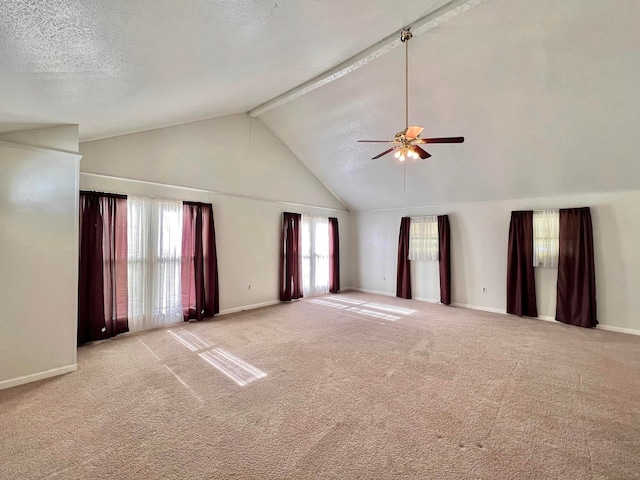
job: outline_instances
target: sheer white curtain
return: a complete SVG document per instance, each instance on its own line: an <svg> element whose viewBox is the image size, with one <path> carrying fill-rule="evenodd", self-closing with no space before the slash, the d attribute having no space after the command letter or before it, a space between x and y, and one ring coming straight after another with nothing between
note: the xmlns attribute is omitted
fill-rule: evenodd
<svg viewBox="0 0 640 480"><path fill-rule="evenodd" d="M128 310L130 331L137 331L182 321L181 282L182 219L182 202L128 196L128 285L129 306Z"/></svg>
<svg viewBox="0 0 640 480"><path fill-rule="evenodd" d="M408 259L422 261L438 261L439 257L438 216L424 216L422 217L411 217L410 226L410 234Z"/></svg>
<svg viewBox="0 0 640 480"><path fill-rule="evenodd" d="M311 296L325 294L329 292L329 224L328 217L301 215L302 254L303 296Z"/></svg>
<svg viewBox="0 0 640 480"><path fill-rule="evenodd" d="M558 267L559 245L559 209L552 209L550 210L533 211L533 218L534 252L533 267Z"/></svg>

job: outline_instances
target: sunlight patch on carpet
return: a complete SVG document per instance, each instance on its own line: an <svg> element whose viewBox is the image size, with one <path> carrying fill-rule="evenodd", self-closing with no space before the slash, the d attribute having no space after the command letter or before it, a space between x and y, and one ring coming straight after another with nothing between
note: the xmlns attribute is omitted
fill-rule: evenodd
<svg viewBox="0 0 640 480"><path fill-rule="evenodd" d="M308 300L315 304L368 316L393 321L403 318L399 315L405 316L416 312L416 310L379 303L357 301L343 298L331 297L330 299L326 298ZM348 303L336 303L336 301L342 302L346 301ZM359 306L349 306L355 304Z"/></svg>
<svg viewBox="0 0 640 480"><path fill-rule="evenodd" d="M400 319L401 317L393 315L364 308L352 307L348 309L349 312L353 312L368 316L393 321Z"/></svg>
<svg viewBox="0 0 640 480"><path fill-rule="evenodd" d="M313 299L309 302L313 303L330 307L340 309L347 309L351 308L348 305L340 304L335 303L331 301L319 299Z"/></svg>
<svg viewBox="0 0 640 480"><path fill-rule="evenodd" d="M216 348L212 350L198 354L201 358L242 387L254 381L267 376L267 374L239 358L221 348Z"/></svg>
<svg viewBox="0 0 640 480"><path fill-rule="evenodd" d="M366 303L366 307L372 308L376 309L390 312L402 315L408 315L412 314L416 312L416 310L395 306L377 303Z"/></svg>
<svg viewBox="0 0 640 480"><path fill-rule="evenodd" d="M193 352L204 349L212 347L214 344L196 334L186 330L182 329L176 331L170 330L167 332L186 347Z"/></svg>
<svg viewBox="0 0 640 480"><path fill-rule="evenodd" d="M340 297L336 296L337 297L332 297L332 300L340 302L343 302L352 304L356 305L360 305L367 302L352 299L344 297Z"/></svg>

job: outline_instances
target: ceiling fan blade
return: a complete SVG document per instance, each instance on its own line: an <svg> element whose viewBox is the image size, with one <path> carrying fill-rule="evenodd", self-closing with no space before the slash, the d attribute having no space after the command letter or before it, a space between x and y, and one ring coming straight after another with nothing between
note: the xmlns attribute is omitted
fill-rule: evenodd
<svg viewBox="0 0 640 480"><path fill-rule="evenodd" d="M419 146L415 145L413 148L420 157L421 159L425 159L431 157L431 155Z"/></svg>
<svg viewBox="0 0 640 480"><path fill-rule="evenodd" d="M423 127L414 125L410 125L406 130L406 131L405 135L407 139L412 139L417 138L424 129Z"/></svg>
<svg viewBox="0 0 640 480"><path fill-rule="evenodd" d="M356 142L361 143L394 143L394 141L378 140L359 140Z"/></svg>
<svg viewBox="0 0 640 480"><path fill-rule="evenodd" d="M398 146L395 146L381 153L374 157L372 157L372 161L373 160L377 159L399 148Z"/></svg>
<svg viewBox="0 0 640 480"><path fill-rule="evenodd" d="M440 143L463 143L464 141L464 137L443 137L441 138L426 138L420 139L417 143L423 144Z"/></svg>

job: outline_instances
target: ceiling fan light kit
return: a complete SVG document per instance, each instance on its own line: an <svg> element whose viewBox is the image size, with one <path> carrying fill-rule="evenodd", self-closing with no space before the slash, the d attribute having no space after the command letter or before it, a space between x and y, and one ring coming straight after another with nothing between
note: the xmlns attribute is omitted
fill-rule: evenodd
<svg viewBox="0 0 640 480"><path fill-rule="evenodd" d="M423 127L415 125L408 125L408 109L409 105L408 90L408 42L413 36L409 28L405 28L401 33L400 41L405 44L405 122L406 128L396 134L394 140L357 140L361 143L387 143L394 144L394 146L371 158L375 160L391 152L395 152L394 157L403 162L406 158L415 159L419 158L424 159L431 157L431 155L418 145L422 144L437 143L460 143L464 142L464 137L420 138Z"/></svg>

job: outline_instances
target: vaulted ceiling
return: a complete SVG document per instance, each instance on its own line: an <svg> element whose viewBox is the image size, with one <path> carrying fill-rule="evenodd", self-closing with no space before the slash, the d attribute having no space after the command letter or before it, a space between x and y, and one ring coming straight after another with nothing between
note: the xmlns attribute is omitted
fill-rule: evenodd
<svg viewBox="0 0 640 480"><path fill-rule="evenodd" d="M635 0L592 1L576 0L477 0L341 1L337 0L131 1L0 1L0 131L46 124L79 123L82 141L252 110L349 209L370 209L443 204L568 193L640 189L640 168L638 164L640 113L640 36L636 32L636 19L640 17L640 3ZM384 146L355 143L362 138L389 139L404 126L404 49L382 41L381 55L361 66L359 53L425 16L445 21L416 35L409 43L409 123L425 126L424 136L465 136L464 144L429 146L430 159L400 163L390 155L370 161ZM324 85L263 112L254 108L346 61L343 76L330 76Z"/></svg>

